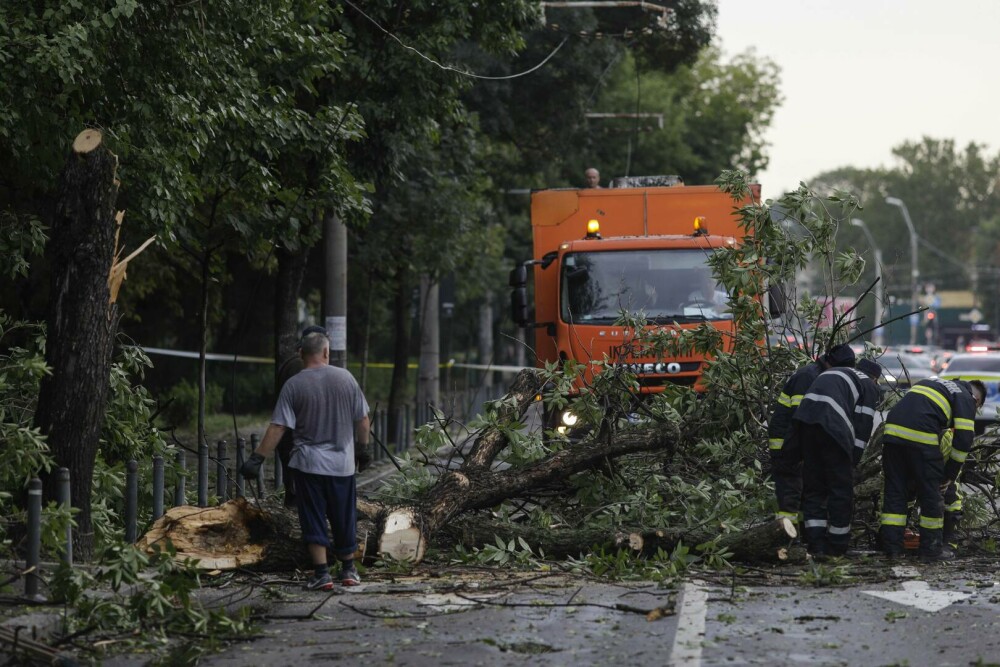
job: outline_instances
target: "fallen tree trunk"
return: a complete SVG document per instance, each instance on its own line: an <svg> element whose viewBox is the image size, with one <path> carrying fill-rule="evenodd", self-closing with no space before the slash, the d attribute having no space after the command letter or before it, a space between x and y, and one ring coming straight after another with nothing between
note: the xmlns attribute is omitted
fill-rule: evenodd
<svg viewBox="0 0 1000 667"><path fill-rule="evenodd" d="M675 424L665 423L653 428L636 429L620 432L613 438L588 440L559 451L539 461L519 468L495 471L472 467L444 473L417 505L397 508L388 513L379 540L379 553L397 560L422 561L431 538L451 519L462 512L492 507L507 499L591 468L608 458L639 452L670 449L678 439L679 429Z"/></svg>
<svg viewBox="0 0 1000 667"><path fill-rule="evenodd" d="M527 525L501 524L476 517L466 517L449 523L441 532L441 537L450 543L456 543L470 549L495 544L498 536L505 544L514 539L516 545L523 541L537 554L549 559L579 557L600 550L611 552L625 550L649 557L656 555L658 549L670 554L680 543L688 546L694 554L698 553L697 547L715 540L715 549L731 553L733 559L738 561L784 563L801 562L805 557L804 550L793 548L793 540L798 536L794 522L786 518L777 519L744 530L721 534L703 528L695 529L631 530L625 529L613 530L589 528L543 528Z"/></svg>

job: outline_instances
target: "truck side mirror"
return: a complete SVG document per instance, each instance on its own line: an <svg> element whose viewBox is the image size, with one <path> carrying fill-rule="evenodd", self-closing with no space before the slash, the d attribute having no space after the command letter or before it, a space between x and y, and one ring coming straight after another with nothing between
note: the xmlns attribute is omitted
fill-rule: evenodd
<svg viewBox="0 0 1000 667"><path fill-rule="evenodd" d="M779 285L770 285L767 290L768 306L768 310L769 316L773 319L779 317L785 313L786 307L786 299L783 291Z"/></svg>
<svg viewBox="0 0 1000 667"><path fill-rule="evenodd" d="M520 327L524 328L528 325L529 319L527 288L524 286L516 286L511 292L511 314L513 322Z"/></svg>
<svg viewBox="0 0 1000 667"><path fill-rule="evenodd" d="M509 287L525 287L527 284L527 267L523 264L519 264L509 272Z"/></svg>

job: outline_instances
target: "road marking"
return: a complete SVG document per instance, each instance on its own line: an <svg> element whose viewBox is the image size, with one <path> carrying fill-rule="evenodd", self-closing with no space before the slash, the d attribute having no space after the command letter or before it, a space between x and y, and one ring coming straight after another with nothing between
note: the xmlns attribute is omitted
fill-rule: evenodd
<svg viewBox="0 0 1000 667"><path fill-rule="evenodd" d="M702 647L704 637L708 595L707 591L694 583L685 583L680 594L678 618L678 622L668 664L672 666L698 667L701 665Z"/></svg>
<svg viewBox="0 0 1000 667"><path fill-rule="evenodd" d="M903 591L862 591L869 595L930 612L936 612L949 606L955 602L969 598L972 594L955 591L937 591L931 590L928 583L923 581L903 581L902 585Z"/></svg>
<svg viewBox="0 0 1000 667"><path fill-rule="evenodd" d="M892 577L900 579L915 579L919 577L919 572L916 567L910 566L896 566L891 569Z"/></svg>

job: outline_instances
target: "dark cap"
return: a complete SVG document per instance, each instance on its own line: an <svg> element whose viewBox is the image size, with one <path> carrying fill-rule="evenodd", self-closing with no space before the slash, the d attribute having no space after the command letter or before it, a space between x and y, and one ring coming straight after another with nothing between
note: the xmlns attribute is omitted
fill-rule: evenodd
<svg viewBox="0 0 1000 667"><path fill-rule="evenodd" d="M876 381L882 377L882 367L876 362L870 359L863 358L857 361L857 369Z"/></svg>
<svg viewBox="0 0 1000 667"><path fill-rule="evenodd" d="M310 325L303 330L297 345L298 348L301 348L303 340L310 334L319 333L329 338L329 336L325 328L321 326L317 325Z"/></svg>
<svg viewBox="0 0 1000 667"><path fill-rule="evenodd" d="M821 357L821 361L824 361L832 367L851 367L855 366L855 354L852 348L846 344L840 344L831 348L826 354Z"/></svg>

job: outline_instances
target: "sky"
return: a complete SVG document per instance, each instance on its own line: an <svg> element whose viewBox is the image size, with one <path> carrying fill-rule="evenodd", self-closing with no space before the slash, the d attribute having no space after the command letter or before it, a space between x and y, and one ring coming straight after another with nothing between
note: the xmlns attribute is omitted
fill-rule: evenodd
<svg viewBox="0 0 1000 667"><path fill-rule="evenodd" d="M955 140L959 149L971 142L985 144L992 155L1000 149L1000 0L793 0L719 0L716 43L730 56L752 49L780 66L780 89L784 100L764 135L769 144L770 167L757 175L765 197L776 197L823 172L840 167L874 168L895 166L892 148L906 141L918 142L923 136Z"/></svg>

